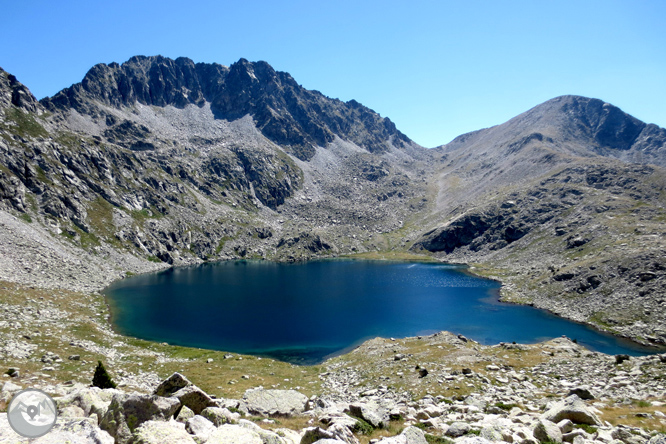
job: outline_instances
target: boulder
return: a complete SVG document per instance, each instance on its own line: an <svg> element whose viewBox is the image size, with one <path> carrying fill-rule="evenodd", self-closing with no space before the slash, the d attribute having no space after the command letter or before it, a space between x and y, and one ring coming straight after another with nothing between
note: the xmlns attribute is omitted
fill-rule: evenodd
<svg viewBox="0 0 666 444"><path fill-rule="evenodd" d="M369 403L363 403L351 404L349 407L349 411L350 415L361 419L373 426L375 428L385 428L389 421L388 410L377 404L371 402Z"/></svg>
<svg viewBox="0 0 666 444"><path fill-rule="evenodd" d="M591 400L595 399L595 396L591 393L589 389L585 387L579 387L572 389L568 392L567 396L575 395L579 397L580 399L585 400Z"/></svg>
<svg viewBox="0 0 666 444"><path fill-rule="evenodd" d="M543 419L539 419L534 428L533 433L534 437L538 440L543 443L562 443L563 439L562 433L558 425L550 421Z"/></svg>
<svg viewBox="0 0 666 444"><path fill-rule="evenodd" d="M114 389L101 389L97 387L86 387L72 392L63 397L55 398L56 403L60 412L62 412L69 406L75 406L81 408L85 416L89 416L95 413L100 418L104 416L111 402L113 395L123 393Z"/></svg>
<svg viewBox="0 0 666 444"><path fill-rule="evenodd" d="M329 426L329 427L334 424L337 424L353 429L357 423L357 419L353 418L346 414L339 412L334 412L332 413L328 413L324 415L319 418L320 422Z"/></svg>
<svg viewBox="0 0 666 444"><path fill-rule="evenodd" d="M134 430L146 421L166 421L173 417L177 410L182 406L178 399L170 397L162 397L154 395L147 395L133 394L129 395L120 393L113 396L107 411L102 418L100 422L100 427L116 439L116 444L125 444L131 441Z"/></svg>
<svg viewBox="0 0 666 444"><path fill-rule="evenodd" d="M158 396L170 396L174 393L185 387L192 385L192 383L183 375L177 372L176 372L165 380L160 383L153 393Z"/></svg>
<svg viewBox="0 0 666 444"><path fill-rule="evenodd" d="M61 409L58 409L58 417L63 418L79 418L86 417L83 409L75 405L69 405Z"/></svg>
<svg viewBox="0 0 666 444"><path fill-rule="evenodd" d="M407 444L427 444L428 442L425 437L424 432L420 429L414 426L410 426L403 430L400 435L404 436Z"/></svg>
<svg viewBox="0 0 666 444"><path fill-rule="evenodd" d="M479 436L490 441L504 441L504 436L501 428L495 425L490 425L482 428Z"/></svg>
<svg viewBox="0 0 666 444"><path fill-rule="evenodd" d="M392 437L388 437L381 440L376 444L428 444L423 431L413 426L409 426L398 435Z"/></svg>
<svg viewBox="0 0 666 444"><path fill-rule="evenodd" d="M451 424L447 430L445 434L448 436L456 438L468 433L471 428L469 424L465 422L459 422L459 421Z"/></svg>
<svg viewBox="0 0 666 444"><path fill-rule="evenodd" d="M218 427L224 424L237 422L240 417L239 414L230 412L228 409L219 407L208 407L202 411L200 415L208 420Z"/></svg>
<svg viewBox="0 0 666 444"><path fill-rule="evenodd" d="M319 427L310 427L305 430L299 444L311 444L323 439L331 439L343 442L347 444L359 444L358 439L353 434L350 429L339 424L333 424L327 429L323 429Z"/></svg>
<svg viewBox="0 0 666 444"><path fill-rule="evenodd" d="M217 407L218 404L207 394L196 386L194 385L190 385L180 389L169 396L171 396L178 399L183 406L187 406L189 408L196 414L200 414L206 407Z"/></svg>
<svg viewBox="0 0 666 444"><path fill-rule="evenodd" d="M573 422L567 419L565 419L557 423L557 425L561 432L564 434L572 432L574 430L574 426Z"/></svg>
<svg viewBox="0 0 666 444"><path fill-rule="evenodd" d="M467 436L457 440L456 439L456 444L496 444L492 441L490 441L482 437L478 436ZM521 442L525 444L529 443L529 439L526 439Z"/></svg>
<svg viewBox="0 0 666 444"><path fill-rule="evenodd" d="M556 403L547 411L540 418L556 423L558 423L566 418L578 424L601 425L601 421L587 406L577 395L572 395Z"/></svg>
<svg viewBox="0 0 666 444"><path fill-rule="evenodd" d="M173 420L167 421L152 420L142 423L134 432L134 439L131 444L199 444L194 439L182 426L182 424Z"/></svg>
<svg viewBox="0 0 666 444"><path fill-rule="evenodd" d="M648 442L648 444L666 444L666 435L663 434L659 434L651 438Z"/></svg>
<svg viewBox="0 0 666 444"><path fill-rule="evenodd" d="M195 416L187 420L185 424L185 430L189 433L196 436L201 438L203 441L207 440L210 435L216 428L216 427L212 422L205 418L199 415L195 415Z"/></svg>
<svg viewBox="0 0 666 444"><path fill-rule="evenodd" d="M240 405L240 410L256 415L274 417L291 417L303 413L306 404L308 400L306 396L294 390L274 390L252 389L245 392Z"/></svg>
<svg viewBox="0 0 666 444"><path fill-rule="evenodd" d="M189 408L186 406L182 406L182 407L178 413L174 415L177 421L183 423L184 423L189 419L195 416L194 412Z"/></svg>
<svg viewBox="0 0 666 444"><path fill-rule="evenodd" d="M259 434L255 430L239 425L234 425L226 424L213 431L206 442L206 444L264 444L264 442Z"/></svg>
<svg viewBox="0 0 666 444"><path fill-rule="evenodd" d="M256 433L260 438L264 444L295 444L290 441L274 432L267 430L263 429L253 422L246 420L240 420L238 425L242 427L250 430Z"/></svg>

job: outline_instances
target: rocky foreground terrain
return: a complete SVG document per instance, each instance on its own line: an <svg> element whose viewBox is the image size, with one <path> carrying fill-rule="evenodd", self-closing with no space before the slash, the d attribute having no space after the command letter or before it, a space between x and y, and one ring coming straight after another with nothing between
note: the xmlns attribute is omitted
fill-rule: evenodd
<svg viewBox="0 0 666 444"><path fill-rule="evenodd" d="M203 442L310 443L324 438L346 442L545 442L662 443L666 430L664 346L666 342L666 244L666 130L637 120L601 100L572 96L554 98L501 125L460 136L449 144L429 150L414 143L390 121L355 101L343 102L303 88L288 74L274 71L267 63L241 60L229 67L161 57L134 57L124 64L97 64L81 82L39 102L13 75L0 70L0 366L6 368L0 408L22 387L39 387L58 398L60 418L54 432L34 442ZM147 342L114 334L101 289L117 279L174 266L240 258L292 261L343 255L368 258L422 258L470 264L472 272L502 281L501 299L532 305L654 347L653 356L627 359L587 351L565 338L534 345L504 344L488 347L447 332L422 338L374 339L350 353L317 366L301 367L261 358ZM119 389L100 390L89 387L96 361L103 360ZM21 442L0 413L0 442Z"/></svg>
<svg viewBox="0 0 666 444"><path fill-rule="evenodd" d="M16 284L0 284L0 350L5 368L0 395L0 410L4 410L14 394L26 387L43 389L57 400L59 419L53 431L31 443L189 443L193 442L310 443L329 438L350 444L373 442L394 443L498 442L521 443L556 442L589 443L662 443L666 436L666 354L641 357L611 356L589 351L565 337L534 345L506 343L486 347L459 335L443 332L428 336L399 339L375 338L348 353L315 366L302 367L262 358L141 341L114 333L108 321L108 308L101 294L30 288ZM101 389L89 386L97 360L103 360L118 389ZM27 443L9 428L5 413L0 413L0 443Z"/></svg>

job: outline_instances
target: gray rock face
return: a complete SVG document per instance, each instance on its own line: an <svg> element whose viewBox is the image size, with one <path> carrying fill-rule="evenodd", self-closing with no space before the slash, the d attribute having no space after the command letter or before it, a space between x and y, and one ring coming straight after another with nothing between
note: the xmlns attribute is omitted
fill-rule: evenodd
<svg viewBox="0 0 666 444"><path fill-rule="evenodd" d="M302 413L308 400L306 396L294 390L271 390L256 389L248 390L243 396L240 409L248 412L252 414L274 417L290 417Z"/></svg>
<svg viewBox="0 0 666 444"><path fill-rule="evenodd" d="M290 146L295 155L305 161L314 155L313 146L325 146L334 140L335 136L354 142L372 152L387 151L390 143L397 145L410 142L406 136L398 131L393 123L353 100L346 103L328 98L316 91L308 91L297 84L289 74L276 71L265 62L252 63L242 59L229 67L213 64L196 63L186 58L142 57L136 56L123 64L97 65L88 72L82 82L62 91L52 98L43 100L42 104L51 110L72 108L83 114L94 114L100 111L90 104L98 101L114 107L131 106L135 103L164 107L168 105L183 108L189 104L201 106L208 102L217 119L236 120L249 114L267 138L280 145Z"/></svg>
<svg viewBox="0 0 666 444"><path fill-rule="evenodd" d="M319 427L310 427L305 429L301 440L299 444L311 444L324 439L340 441L349 444L359 444L358 439L353 434L348 427L343 426L339 424L333 424L327 429L323 429Z"/></svg>
<svg viewBox="0 0 666 444"><path fill-rule="evenodd" d="M215 401L210 396L194 385L189 385L191 386L184 387L175 392L171 396L178 399L183 406L187 406L189 408L196 414L200 414L205 409L209 407L216 407L217 405Z"/></svg>
<svg viewBox="0 0 666 444"><path fill-rule="evenodd" d="M104 416L111 402L111 399L114 394L122 394L119 391L111 389L102 390L96 387L90 387L77 390L63 397L55 399L59 410L71 406L75 406L81 408L85 417L96 413L100 419Z"/></svg>
<svg viewBox="0 0 666 444"><path fill-rule="evenodd" d="M595 397L589 389L585 387L579 387L577 388L572 389L568 392L567 396L574 395L578 396L580 399L585 400L591 400L595 399Z"/></svg>
<svg viewBox="0 0 666 444"><path fill-rule="evenodd" d="M177 372L175 373L160 383L153 393L158 396L164 396L162 397L170 396L174 393L181 389L193 384L184 376Z"/></svg>
<svg viewBox="0 0 666 444"><path fill-rule="evenodd" d="M100 427L114 437L117 443L124 444L131 442L133 431L143 423L149 421L167 421L172 418L181 405L177 398L171 398L161 397L154 395L132 395L116 394L113 397L106 413L102 418L100 422Z"/></svg>
<svg viewBox="0 0 666 444"><path fill-rule="evenodd" d="M147 421L138 426L134 433L132 444L199 444L193 438L182 426L183 425L172 420L170 421Z"/></svg>
<svg viewBox="0 0 666 444"><path fill-rule="evenodd" d="M369 402L371 403L357 403L349 405L349 413L353 416L364 420L375 428L383 428L389 423L389 411L385 408L375 403Z"/></svg>
<svg viewBox="0 0 666 444"><path fill-rule="evenodd" d="M452 437L459 437L467 433L471 428L469 424L465 422L453 422L446 431L446 435Z"/></svg>
<svg viewBox="0 0 666 444"><path fill-rule="evenodd" d="M537 423L533 431L534 437L543 443L562 443L563 439L562 433L559 427L554 423L550 421L544 419L540 419Z"/></svg>
<svg viewBox="0 0 666 444"><path fill-rule="evenodd" d="M261 437L256 431L240 425L233 425L227 424L220 427L211 434L206 442L208 444L265 444Z"/></svg>
<svg viewBox="0 0 666 444"><path fill-rule="evenodd" d="M199 415L197 415L187 420L185 424L185 430L189 433L197 436L203 440L207 440L211 433L216 429L216 425L207 419Z"/></svg>
<svg viewBox="0 0 666 444"><path fill-rule="evenodd" d="M219 407L206 407L200 414L200 415L213 423L217 427L218 427L224 424L231 423L235 421L234 415L228 409Z"/></svg>
<svg viewBox="0 0 666 444"><path fill-rule="evenodd" d="M577 424L601 425L600 419L590 410L582 400L575 395L571 395L563 400L558 402L551 408L542 415L542 419L544 419L554 423L558 423L564 419L568 419Z"/></svg>

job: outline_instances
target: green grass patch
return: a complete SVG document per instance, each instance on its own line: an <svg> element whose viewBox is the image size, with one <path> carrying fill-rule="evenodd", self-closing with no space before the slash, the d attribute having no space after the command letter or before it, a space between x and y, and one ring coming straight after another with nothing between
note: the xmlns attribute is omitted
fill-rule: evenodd
<svg viewBox="0 0 666 444"><path fill-rule="evenodd" d="M512 408L517 407L518 407L518 405L513 403L507 404L506 404L502 402L498 402L494 404L494 406L506 411L510 411Z"/></svg>
<svg viewBox="0 0 666 444"><path fill-rule="evenodd" d="M591 426L593 425L583 424L577 424L573 426L576 428L584 431L589 434L593 434L597 431L597 427Z"/></svg>
<svg viewBox="0 0 666 444"><path fill-rule="evenodd" d="M452 444L454 441L444 437L432 435L432 434L425 433L425 438L428 443L429 444Z"/></svg>
<svg viewBox="0 0 666 444"><path fill-rule="evenodd" d="M5 110L5 119L8 121L13 122L14 125L6 126L5 129L21 137L25 138L48 137L48 133L41 124L39 124L31 114L14 107L12 107Z"/></svg>
<svg viewBox="0 0 666 444"><path fill-rule="evenodd" d="M364 420L360 418L351 416L356 420L356 422L353 428L354 432L359 433L365 435L371 435L375 429L373 426Z"/></svg>
<svg viewBox="0 0 666 444"><path fill-rule="evenodd" d="M28 223L32 223L33 221L31 217L28 213L23 213L18 217Z"/></svg>

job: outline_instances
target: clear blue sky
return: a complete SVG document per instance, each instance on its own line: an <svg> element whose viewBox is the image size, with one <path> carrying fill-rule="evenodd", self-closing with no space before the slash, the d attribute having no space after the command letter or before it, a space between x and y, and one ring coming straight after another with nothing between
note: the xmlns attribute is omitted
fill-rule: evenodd
<svg viewBox="0 0 666 444"><path fill-rule="evenodd" d="M0 66L26 84L39 99L80 81L95 63L123 62L135 55L187 56L197 62L214 62L229 65L243 57L252 61L265 60L276 69L289 72L302 86L345 101L355 99L394 121L399 129L418 143L430 147L442 144L463 133L498 124L548 99L568 93L604 99L644 121L666 127L666 0L591 1L545 0L513 1L385 1L342 0L328 1L192 0L188 1L2 0L2 44L0 48Z"/></svg>

